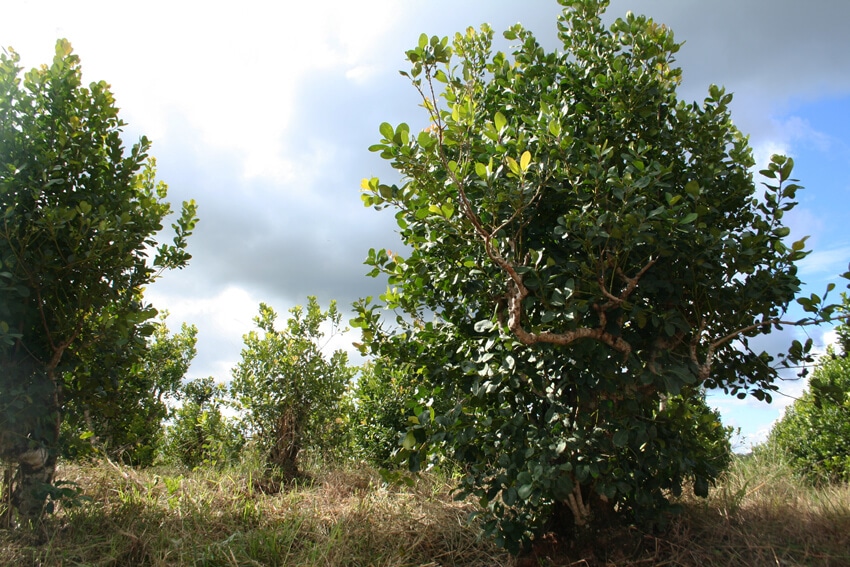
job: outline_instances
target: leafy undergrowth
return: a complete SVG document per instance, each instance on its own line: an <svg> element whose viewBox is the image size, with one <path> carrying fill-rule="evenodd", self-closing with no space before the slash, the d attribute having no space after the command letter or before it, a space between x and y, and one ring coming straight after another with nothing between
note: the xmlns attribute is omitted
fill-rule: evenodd
<svg viewBox="0 0 850 567"><path fill-rule="evenodd" d="M64 466L61 477L78 483L91 500L79 507L62 510L39 531L0 531L0 561L3 565L32 566L244 566L437 566L622 565L719 566L734 565L831 566L850 565L850 486L816 489L802 484L778 461L764 455L737 459L723 483L705 500L685 498L682 511L665 534L645 534L633 529L615 529L600 535L595 544L578 549L547 537L538 542L532 556L516 560L478 537L477 528L466 521L473 505L452 501L448 484L434 477L424 475L413 488L386 488L375 471L365 468L316 473L313 483L274 494L263 494L246 472L179 471L160 469L138 471L101 464Z"/></svg>

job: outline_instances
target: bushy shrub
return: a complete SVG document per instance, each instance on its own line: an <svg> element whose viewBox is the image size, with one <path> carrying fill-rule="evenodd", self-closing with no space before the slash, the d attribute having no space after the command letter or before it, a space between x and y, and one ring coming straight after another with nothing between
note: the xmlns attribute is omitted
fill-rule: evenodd
<svg viewBox="0 0 850 567"><path fill-rule="evenodd" d="M800 188L792 179L793 160L776 155L762 172L765 188L755 187L752 151L730 117L731 95L713 85L702 103L688 103L676 94L683 73L673 65L679 46L668 27L631 13L605 26L606 0L559 0L565 8L556 25L563 49L548 53L528 30L517 24L503 34L513 45L510 54L493 50L494 31L487 25L448 37L423 35L407 56L411 68L402 72L421 96L426 114L419 125L381 123L379 141L371 147L401 175L393 186L374 177L361 183L364 205L394 213L405 252L371 248L366 259L370 275L387 277L387 293L360 301L352 325L363 330L364 351L411 369L433 398L455 400L448 408L425 407L411 418L401 444L414 471L438 451L463 468L459 489L485 506L485 530L514 552L557 522L563 534L579 538L609 524L615 512L625 521L662 519L667 496L690 484L702 496L728 457L727 433L704 403L703 391L716 388L743 398L769 399L778 376L768 353L752 351L749 340L772 329L800 289L795 263L805 258L805 241L787 242L790 229L781 222ZM806 346L797 343L784 361L792 365L806 355ZM812 295L803 308L818 314L821 298Z"/></svg>
<svg viewBox="0 0 850 567"><path fill-rule="evenodd" d="M189 381L182 388L183 405L176 411L174 422L166 428L163 458L167 461L175 461L184 466L194 468L203 465L213 465L220 466L237 462L244 443L244 438L236 423L235 419L227 417L221 410L227 403L225 386L214 382L212 377Z"/></svg>
<svg viewBox="0 0 850 567"><path fill-rule="evenodd" d="M409 416L413 415L410 406L415 398L415 387L412 379L403 372L380 362L369 362L362 367L357 382L353 389L353 409L352 428L357 456L379 467L394 467L393 457L400 445L400 436L407 428Z"/></svg>
<svg viewBox="0 0 850 567"><path fill-rule="evenodd" d="M344 351L336 350L327 357L323 348L328 340L325 329L331 328L330 337L338 332L341 316L333 300L326 312L321 309L315 297L310 296L306 310L299 305L291 309L284 329L275 328L277 313L266 304L260 304L260 314L254 320L262 334L252 331L245 335L241 361L233 370L232 394L243 413L243 423L246 433L263 453L268 475L288 480L300 477L298 461L302 449L325 453L333 448L323 444L344 439L342 432L347 414L345 395L354 372Z"/></svg>
<svg viewBox="0 0 850 567"><path fill-rule="evenodd" d="M832 351L828 359L816 369L808 390L787 409L783 417L774 425L767 442L768 446L777 448L784 454L795 471L815 483L850 481L850 360L846 357L836 357Z"/></svg>
<svg viewBox="0 0 850 567"><path fill-rule="evenodd" d="M841 353L830 346L814 371L807 390L786 411L785 415L774 425L767 444L782 451L796 471L816 483L827 482L850 481L850 356L850 323L846 321L837 328ZM850 300L844 294L842 311L845 316L850 312Z"/></svg>

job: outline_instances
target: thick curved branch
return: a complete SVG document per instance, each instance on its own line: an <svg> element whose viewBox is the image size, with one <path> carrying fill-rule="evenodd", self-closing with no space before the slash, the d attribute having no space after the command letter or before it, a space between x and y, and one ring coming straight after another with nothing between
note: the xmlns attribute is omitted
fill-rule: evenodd
<svg viewBox="0 0 850 567"><path fill-rule="evenodd" d="M521 343L528 345L546 343L564 346L581 339L595 339L623 354L624 358L628 357L632 350L631 345L625 340L606 331L607 317L604 311L597 308L600 324L596 327L583 327L562 333L555 333L547 331L539 333L532 333L525 330L522 325L522 319L523 315L522 302L528 294L527 288L520 283L520 286L514 285L510 291L508 304L509 310L508 327ZM521 282L521 277L511 266L512 271Z"/></svg>

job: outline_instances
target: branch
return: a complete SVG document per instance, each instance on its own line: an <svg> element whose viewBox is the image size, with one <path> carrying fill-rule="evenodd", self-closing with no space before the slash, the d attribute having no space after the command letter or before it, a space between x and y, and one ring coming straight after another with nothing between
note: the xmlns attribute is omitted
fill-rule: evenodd
<svg viewBox="0 0 850 567"><path fill-rule="evenodd" d="M527 345L541 343L556 344L562 346L568 345L578 340L587 338L597 340L620 352L626 358L630 355L632 348L628 342L606 331L607 319L605 311L596 306L600 321L597 327L583 327L563 333L555 333L547 331L539 333L530 333L523 328L521 320L523 315L522 302L528 294L528 288L515 286L509 293L509 314L508 325L510 329L520 342ZM521 276L517 275L521 282Z"/></svg>
<svg viewBox="0 0 850 567"><path fill-rule="evenodd" d="M576 526L581 527L587 524L591 514L590 502L584 503L582 497L580 484L573 479L573 490L567 497L566 503L573 515Z"/></svg>
<svg viewBox="0 0 850 567"><path fill-rule="evenodd" d="M705 320L701 322L699 330L691 341L690 348L690 359L699 369L699 379L703 380L707 379L710 373L714 357L718 348L748 332L767 326L778 325L801 326L817 325L837 319L847 319L847 316L841 316L828 319L816 319L803 323L796 321L788 321L780 319L772 319L766 320L746 326L732 332L727 335L708 344L708 348L705 359L701 364L696 351L701 337L706 325Z"/></svg>
<svg viewBox="0 0 850 567"><path fill-rule="evenodd" d="M657 262L658 258L653 258L645 265L640 270L634 277L630 278L624 273L620 267L616 267L616 273L620 278L626 282L626 286L621 290L619 295L615 296L606 287L603 273L599 274L598 281L602 294L610 300L600 308L606 311L613 307L617 307L624 303L634 291L643 275Z"/></svg>

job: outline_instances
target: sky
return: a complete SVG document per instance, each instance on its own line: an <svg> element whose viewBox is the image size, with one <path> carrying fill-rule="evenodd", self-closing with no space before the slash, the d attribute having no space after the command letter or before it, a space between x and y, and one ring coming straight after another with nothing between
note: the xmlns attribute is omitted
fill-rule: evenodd
<svg viewBox="0 0 850 567"><path fill-rule="evenodd" d="M183 320L199 327L198 354L188 375L227 381L262 300L284 317L288 309L315 294L324 306L333 298L347 314L356 298L383 293L386 283L366 277L363 263L369 248L399 248L393 214L363 208L358 192L363 177L394 178L390 168L366 148L379 140L380 122L428 126L415 91L397 71L405 68L404 51L415 45L421 33L444 36L487 21L498 33L518 21L534 32L546 49L557 49L555 19L562 8L553 0L348 0L207 2L150 0L146 2L23 0L5 6L0 24L0 46L15 48L27 68L51 61L56 38L67 38L81 58L85 81L105 80L112 85L130 144L143 134L152 140L160 178L169 185L169 199L177 210L184 198L198 201L200 221L188 247L193 259L184 271L169 273L148 289L145 297L161 310L169 310L168 326L177 330ZM678 41L685 42L676 59L684 74L680 98L702 101L711 83L723 85L736 96L731 106L734 122L749 138L760 167L774 152L794 157L795 175L807 189L798 194L800 205L786 217L794 241L808 234L813 253L800 265L806 293L821 293L850 263L850 59L849 2L838 0L613 0L605 17L608 22L631 11L648 15L672 28ZM726 423L742 430L735 440L739 451L765 438L771 425L806 384L789 378L772 404L711 395ZM788 331L764 339L765 348L783 351L800 332ZM806 331L821 348L832 339L828 328ZM331 346L349 349L357 334L337 337Z"/></svg>

